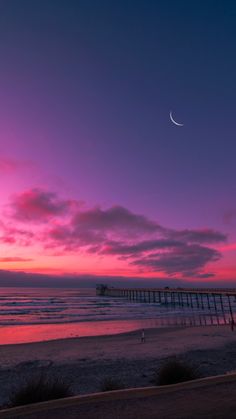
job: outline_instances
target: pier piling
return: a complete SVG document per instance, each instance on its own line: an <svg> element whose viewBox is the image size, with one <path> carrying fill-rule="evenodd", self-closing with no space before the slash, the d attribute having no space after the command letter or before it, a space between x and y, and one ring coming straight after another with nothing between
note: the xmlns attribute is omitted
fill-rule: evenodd
<svg viewBox="0 0 236 419"><path fill-rule="evenodd" d="M221 315L225 324L227 321L234 322L234 312L236 312L236 289L215 289L211 288L207 289L195 288L155 288L151 289L143 288L120 288L110 287L104 284L99 284L95 289L98 296L124 298L133 301L140 301L144 303L151 303L159 305L170 305L174 308L178 306L183 308L186 306L192 309L196 309L206 310L208 315L213 323L212 314L217 318L217 322L219 325L219 315ZM230 319L227 320L226 315L229 315Z"/></svg>

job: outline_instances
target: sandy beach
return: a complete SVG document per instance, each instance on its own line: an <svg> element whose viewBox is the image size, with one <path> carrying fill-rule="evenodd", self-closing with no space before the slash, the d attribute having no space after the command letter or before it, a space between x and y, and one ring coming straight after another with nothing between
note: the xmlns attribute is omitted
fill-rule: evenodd
<svg viewBox="0 0 236 419"><path fill-rule="evenodd" d="M119 335L77 338L35 343L12 345L4 345L0 346L1 367L0 372L0 401L2 406L7 402L9 393L33 375L43 371L51 375L62 377L65 381L70 383L74 394L82 394L95 392L100 390L101 384L106 377L112 377L122 382L125 387L138 387L151 385L152 376L154 372L167 357L176 356L196 366L200 376L206 376L226 373L236 369L236 332L232 332L228 326L209 326L205 327L186 327L145 330L146 340L144 344L140 343L141 332L137 331Z"/></svg>

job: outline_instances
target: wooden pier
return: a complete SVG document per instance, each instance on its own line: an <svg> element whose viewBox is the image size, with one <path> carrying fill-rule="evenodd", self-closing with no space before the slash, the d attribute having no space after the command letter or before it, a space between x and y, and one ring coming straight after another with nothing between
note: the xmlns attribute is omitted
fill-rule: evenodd
<svg viewBox="0 0 236 419"><path fill-rule="evenodd" d="M118 298L125 298L134 301L163 305L170 305L173 307L189 307L193 309L206 310L212 314L221 315L229 314L231 320L234 325L234 315L236 312L236 289L197 288L171 288L167 287L163 288L122 288L110 287L100 283L96 288L97 295Z"/></svg>

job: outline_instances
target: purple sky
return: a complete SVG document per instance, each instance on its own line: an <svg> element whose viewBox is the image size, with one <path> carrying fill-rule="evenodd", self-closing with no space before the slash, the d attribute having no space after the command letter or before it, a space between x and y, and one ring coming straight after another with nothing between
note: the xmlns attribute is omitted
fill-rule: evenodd
<svg viewBox="0 0 236 419"><path fill-rule="evenodd" d="M234 1L210 1L188 2L183 0L139 1L96 1L2 0L0 7L0 50L1 56L0 99L0 157L1 217L2 229L0 247L2 256L1 269L30 271L68 273L68 264L73 266L73 273L120 275L192 277L201 280L202 275L215 273L215 279L235 280L236 223L235 164L236 147L234 122L236 61L235 54L236 29L235 25L236 5ZM173 239L173 235L187 230L196 234L197 230L221 234L221 239L210 242L181 238L182 250L176 247L155 247L124 260L118 251L118 246L144 246L147 241ZM134 228L117 213L107 227L112 207L122 208L134 217L139 216L162 228L161 232L143 230L142 225ZM46 235L63 226L64 242L53 242L54 253ZM91 210L97 221L99 207L105 224L92 220L89 226L80 220ZM19 240L19 230L32 234L37 233L30 242ZM175 119L183 123L184 127L177 127L170 121L169 113L172 109ZM66 215L53 210L69 203L70 207ZM181 259L180 267L172 273L173 258ZM94 232L103 245L94 250ZM189 272L182 266L196 266L196 256L199 265ZM106 249L115 241L115 250L109 253ZM86 244L82 243L82 232L87 235ZM127 227L128 236L123 233L122 225ZM81 225L75 227L75 216ZM192 245L199 246L193 251Z"/></svg>

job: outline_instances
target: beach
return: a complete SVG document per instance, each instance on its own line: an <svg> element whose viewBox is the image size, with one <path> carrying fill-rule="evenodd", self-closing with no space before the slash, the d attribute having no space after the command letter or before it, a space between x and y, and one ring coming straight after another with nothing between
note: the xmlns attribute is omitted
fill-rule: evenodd
<svg viewBox="0 0 236 419"><path fill-rule="evenodd" d="M45 372L51 376L60 377L65 381L71 384L71 388L74 394L83 394L96 392L101 389L101 385L105 378L112 377L122 383L125 388L134 387L150 386L154 372L163 363L166 358L177 356L181 359L197 367L200 377L227 373L236 369L236 332L232 332L228 326L219 326L193 327L177 327L145 330L146 343L141 343L141 331L136 331L123 334L102 336L65 339L23 344L7 345L0 345L1 366L0 371L0 405L6 404L11 391L36 374Z"/></svg>

